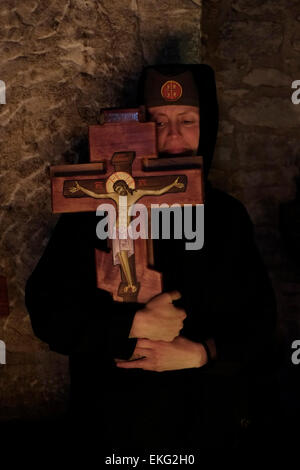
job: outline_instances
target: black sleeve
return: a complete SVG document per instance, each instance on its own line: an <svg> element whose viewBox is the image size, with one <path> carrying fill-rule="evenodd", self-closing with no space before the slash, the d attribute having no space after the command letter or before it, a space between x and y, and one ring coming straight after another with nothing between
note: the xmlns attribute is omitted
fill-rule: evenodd
<svg viewBox="0 0 300 470"><path fill-rule="evenodd" d="M215 310L216 316L215 329L215 339L219 359L235 362L242 368L255 369L257 373L259 368L263 371L265 366L269 367L274 359L276 320L276 302L274 292L266 269L255 241L253 224L244 206L239 204L229 217L230 236L227 242L227 250L228 264L227 269L224 273L223 297L225 303L222 307L222 297L216 302L219 307L219 313Z"/></svg>
<svg viewBox="0 0 300 470"><path fill-rule="evenodd" d="M109 293L96 287L95 262L94 253L95 243L95 230L96 224L94 214L88 213L66 214L60 217L42 257L27 282L25 294L26 306L30 315L33 330L37 337L48 344L51 350L67 355L78 352L89 352L103 355L108 358L120 357L125 359L130 358L137 340L128 338L133 319L137 310L141 308L143 304L115 302Z"/></svg>
<svg viewBox="0 0 300 470"><path fill-rule="evenodd" d="M200 342L211 337L215 340L217 352L217 360L203 367L203 372L218 374L233 375L243 370L264 370L264 367L270 368L276 353L276 301L269 277L255 242L253 225L247 211L236 199L234 203L207 208L206 229L204 247L198 257L188 254L189 265L185 272L198 269L198 276L194 276L186 282L185 300L188 317L185 322L189 338Z"/></svg>

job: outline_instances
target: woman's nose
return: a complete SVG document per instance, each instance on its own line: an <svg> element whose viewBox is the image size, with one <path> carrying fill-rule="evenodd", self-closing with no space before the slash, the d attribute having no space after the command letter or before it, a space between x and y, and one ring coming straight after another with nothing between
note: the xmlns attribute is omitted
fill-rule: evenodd
<svg viewBox="0 0 300 470"><path fill-rule="evenodd" d="M178 123L176 122L169 121L168 132L169 136L178 136L180 133L180 128Z"/></svg>

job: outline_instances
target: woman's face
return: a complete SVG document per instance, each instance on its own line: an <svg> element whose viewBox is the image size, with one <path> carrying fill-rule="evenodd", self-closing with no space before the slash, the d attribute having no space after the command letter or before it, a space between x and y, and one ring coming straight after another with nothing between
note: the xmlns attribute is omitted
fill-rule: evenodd
<svg viewBox="0 0 300 470"><path fill-rule="evenodd" d="M160 154L173 154L196 155L199 143L200 131L200 120L199 107L194 106L176 105L167 105L165 106L149 107L148 110L150 117L150 121L155 122L157 126L158 152Z"/></svg>

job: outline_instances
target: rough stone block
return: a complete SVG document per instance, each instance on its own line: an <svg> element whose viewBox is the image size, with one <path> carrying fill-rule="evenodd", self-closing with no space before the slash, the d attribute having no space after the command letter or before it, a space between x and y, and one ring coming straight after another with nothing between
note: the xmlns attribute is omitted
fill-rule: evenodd
<svg viewBox="0 0 300 470"><path fill-rule="evenodd" d="M245 125L252 126L261 126L280 129L287 128L299 127L300 123L300 108L295 105L288 99L264 97L260 97L255 101L244 100L243 102L231 108L229 114L231 118Z"/></svg>
<svg viewBox="0 0 300 470"><path fill-rule="evenodd" d="M239 132L236 136L236 143L240 165L245 165L249 167L253 166L262 168L271 164L280 168L287 167L291 165L294 166L300 155L300 141L295 137L287 135L278 135L271 131L267 130L263 132Z"/></svg>
<svg viewBox="0 0 300 470"><path fill-rule="evenodd" d="M279 70L270 68L260 68L258 69L254 69L248 74L243 78L243 82L251 86L258 87L263 85L275 87L290 87L292 82L292 78L286 74Z"/></svg>
<svg viewBox="0 0 300 470"><path fill-rule="evenodd" d="M263 3L259 0L234 0L232 3L232 8L236 11L250 15L257 15L261 17L265 18L271 15L276 15L283 12L286 6L286 0L279 0L275 2L272 0L265 0Z"/></svg>
<svg viewBox="0 0 300 470"><path fill-rule="evenodd" d="M280 23L268 21L254 21L233 21L225 23L224 24L220 32L220 44L217 52L219 57L225 59L229 60L233 58L243 58L246 60L247 56L255 57L261 55L270 55L278 52L283 40L283 29Z"/></svg>

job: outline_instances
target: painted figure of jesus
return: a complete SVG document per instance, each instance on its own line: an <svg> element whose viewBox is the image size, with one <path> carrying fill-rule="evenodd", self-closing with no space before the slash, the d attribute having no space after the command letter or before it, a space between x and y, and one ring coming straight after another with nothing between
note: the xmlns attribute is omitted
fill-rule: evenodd
<svg viewBox="0 0 300 470"><path fill-rule="evenodd" d="M140 198L146 195L161 195L169 191L172 187L183 188L184 184L179 182L179 176L172 183L156 190L150 189L134 189L129 187L125 180L119 179L113 185L113 192L104 193L100 194L90 190L82 186L76 180L74 186L70 188L70 192L74 193L80 191L91 197L99 199L111 199L116 202L118 209L118 214L116 224L117 239L113 240L114 256L114 260L115 264L121 264L127 283L124 289L124 292L128 292L135 293L138 287L135 285L129 263L129 258L134 252L133 240L128 235L128 226L130 222L130 209ZM126 219L122 216L122 211L120 211L120 205L122 200L120 196L126 197L127 208L128 208Z"/></svg>

